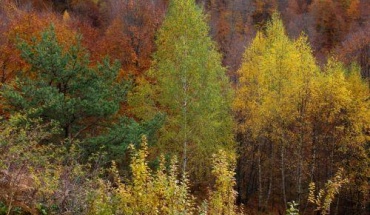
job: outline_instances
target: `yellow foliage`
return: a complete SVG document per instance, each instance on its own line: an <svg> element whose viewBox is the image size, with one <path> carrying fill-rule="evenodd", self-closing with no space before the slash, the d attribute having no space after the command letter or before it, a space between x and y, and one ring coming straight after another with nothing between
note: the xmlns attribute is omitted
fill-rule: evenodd
<svg viewBox="0 0 370 215"><path fill-rule="evenodd" d="M132 214L192 214L194 209L193 197L190 195L187 178L183 175L182 180L178 180L178 168L176 159L172 159L168 171L166 169L166 163L163 156L160 160L159 168L154 174L149 168L146 159L148 154L147 141L143 136L141 147L138 151L131 144L132 154L132 160L130 165L132 173L132 178L127 184L120 181L114 162L111 170L115 178L116 188L114 188L108 183L101 185L97 192L96 197L92 200L90 209L91 213L100 214L106 214L98 212L103 208L108 211L113 211L111 214L123 214L127 215ZM113 201L115 205L114 212L111 206Z"/></svg>
<svg viewBox="0 0 370 215"><path fill-rule="evenodd" d="M235 173L234 171L235 167L235 156L228 154L225 151L221 150L218 153L213 155L213 164L212 173L216 180L214 189L211 193L209 200L209 214L216 214L233 215L237 214L237 208L235 204L237 193L234 189L236 182L234 177Z"/></svg>
<svg viewBox="0 0 370 215"><path fill-rule="evenodd" d="M70 19L71 19L69 14L67 10L65 10L63 14L63 21L66 22L70 21Z"/></svg>
<svg viewBox="0 0 370 215"><path fill-rule="evenodd" d="M326 215L324 214L329 214L330 210L330 206L335 197L335 195L339 193L339 189L348 182L348 179L344 178L344 171L341 167L334 177L325 184L325 189L320 189L318 193L315 198L315 183L311 182L309 186L309 194L308 201L316 205L316 210L321 211L321 214Z"/></svg>
<svg viewBox="0 0 370 215"><path fill-rule="evenodd" d="M264 32L258 32L251 45L246 49L239 73L239 83L233 105L238 123L237 132L244 138L241 142L248 153L256 153L253 149L257 151L255 161L258 165L259 189L259 204L267 204L264 195L270 187L264 187L263 180L272 175L281 175L283 182L282 189L286 188L285 175L285 168L297 168L297 174L293 176L298 178L297 188L296 192L300 198L305 181L318 173L318 157L327 159L327 153L331 153L326 162L331 171L339 166L343 167L349 174L351 181L351 189L356 190L365 200L368 193L368 183L365 179L369 174L369 165L366 145L369 138L370 116L369 95L369 88L361 79L358 67L354 66L348 69L334 58L330 58L326 66L322 69L317 66L306 36L302 35L295 41L289 39L285 32L283 24L279 16L275 14ZM310 164L305 166L302 160L308 159ZM285 190L282 190L282 198L286 202ZM291 158L287 159L285 152L290 153ZM274 170L279 164L280 170Z"/></svg>

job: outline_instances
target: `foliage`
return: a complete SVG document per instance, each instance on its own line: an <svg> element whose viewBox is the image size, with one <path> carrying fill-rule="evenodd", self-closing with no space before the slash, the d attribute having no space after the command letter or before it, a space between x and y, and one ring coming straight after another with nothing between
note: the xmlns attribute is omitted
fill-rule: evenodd
<svg viewBox="0 0 370 215"><path fill-rule="evenodd" d="M334 168L343 167L351 177L351 190L358 193L361 202L368 198L364 192L368 187L365 177L369 173L365 169L368 165L368 156L366 152L366 146L369 136L367 129L369 125L369 88L363 82L359 74L359 68L355 66L348 68L333 58L329 59L327 64L321 71L314 59L306 37L302 36L294 41L287 37L284 26L278 15L274 14L265 31L257 33L256 37L245 53L242 66L238 72L239 76L239 82L234 103L238 124L238 135L242 150L239 164L241 169L240 174L246 176L255 175L255 179L249 177L248 182L254 181L255 185L245 184L256 187L249 195L257 192L259 208L264 209L274 197L271 196L276 186L281 191L276 195L281 205L286 205L288 199L298 199L297 203L302 206L303 190L308 188L308 183L313 180L318 183L323 183L334 175ZM320 168L321 164L328 167L327 172ZM255 157L252 161L248 163L247 157ZM251 189L246 186L240 189Z"/></svg>
<svg viewBox="0 0 370 215"><path fill-rule="evenodd" d="M289 207L288 209L287 207L286 214L287 215L299 215L299 211L298 207L297 209L298 205L295 201L290 202L288 203Z"/></svg>
<svg viewBox="0 0 370 215"><path fill-rule="evenodd" d="M339 193L339 189L348 182L348 179L344 178L343 171L343 169L339 169L338 171L332 180L328 180L328 181L325 185L325 191L324 189L320 189L317 195L315 197L315 184L314 182L310 183L309 188L309 194L308 201L316 205L316 210L321 211L321 214L329 214L330 212L330 206L333 201L335 197L335 195Z"/></svg>
<svg viewBox="0 0 370 215"><path fill-rule="evenodd" d="M29 43L23 40L19 42L18 46L25 61L30 65L29 69L19 74L14 81L3 86L1 93L5 110L10 113L20 112L25 113L31 118L40 118L45 122L56 121L61 129L60 134L55 134L51 137L57 141L67 139L68 144L80 141L84 151L84 157L87 161L89 156L102 149L106 151L106 162L115 159L120 160L120 168L125 169L125 160L122 160L127 148L130 143L138 143L142 134L152 137L162 123L163 117L159 115L148 121L140 123L131 118L126 117L119 111L131 84L129 80L118 78L119 63L111 64L107 58L102 63L91 67L88 54L79 42L80 38L75 38L74 45L67 47L58 42L53 25L48 30L44 32L39 40L35 38Z"/></svg>
<svg viewBox="0 0 370 215"><path fill-rule="evenodd" d="M68 28L65 22L62 22L55 14L51 13L40 14L33 12L28 13L7 4L8 6L4 13L9 19L9 23L7 27L7 31L1 33L3 42L0 45L1 83L8 83L14 79L19 72L29 69L29 65L21 57L20 52L16 47L18 37L30 43L34 37L40 39L40 32L45 30L49 27L51 23L54 23L56 37L58 42L64 47L69 47L75 42L73 42L76 35L76 32Z"/></svg>
<svg viewBox="0 0 370 215"><path fill-rule="evenodd" d="M340 41L343 40L344 35L348 34L350 28L355 22L358 17L360 11L359 2L358 0L347 1L337 0L314 0L310 6L312 16L314 20L313 26L315 29L314 40L314 44L316 48L323 52L327 52L329 51L339 44Z"/></svg>
<svg viewBox="0 0 370 215"><path fill-rule="evenodd" d="M141 137L144 135L149 138L151 143L155 143L155 134L163 123L164 119L163 115L155 115L152 120L142 122L142 123L137 122L133 119L127 117L123 117L119 119L117 123L113 124L105 133L98 136L90 139L86 141L82 145L85 150L84 153L88 155L95 152L96 150L101 148L107 153L106 162L109 163L112 159L116 161L119 171L126 170L128 169L127 160L127 149L130 144L138 145L141 141Z"/></svg>
<svg viewBox="0 0 370 215"><path fill-rule="evenodd" d="M148 1L136 0L2 0L0 6L0 176L0 214L120 214L131 213L168 214L180 212L194 214L234 214L242 210L235 205L235 197L252 213L311 213L319 207L319 213L352 214L363 214L369 211L370 143L370 118L369 13L370 1L360 0L154 0ZM128 147L131 143L138 148L142 134L147 135L149 141L146 147L132 151L131 167ZM346 183L334 183L338 168L345 174ZM234 163L234 135L237 140L237 164ZM106 54L120 62L121 66L106 58ZM174 155L179 157L179 164L168 158ZM237 130L233 126L232 113L237 121ZM110 170L107 166L112 159L115 163ZM230 86L226 73L233 82L234 86ZM233 87L237 90L234 96L231 92ZM366 84L360 75L368 79Z"/></svg>
<svg viewBox="0 0 370 215"><path fill-rule="evenodd" d="M159 30L156 43L158 48L154 55L153 65L148 74L149 80L153 80L153 84L145 80L142 85L139 85L130 99L130 103L134 108L133 112L140 118L147 119L153 116L158 111L167 115L164 125L160 130L157 147L160 152L172 154L182 157L181 162L183 170L189 172L190 179L197 183L207 183L210 178L211 155L221 149L229 151L233 150L233 121L230 108L231 91L225 70L221 65L221 57L217 52L214 44L208 35L208 27L201 9L196 5L194 0L187 0L183 1L173 0L170 4L165 20Z"/></svg>
<svg viewBox="0 0 370 215"><path fill-rule="evenodd" d="M92 164L82 165L76 159L80 153L75 147L69 149L44 143L52 133L46 132L45 130L57 132L52 124L42 124L40 120L34 120L22 115L17 115L8 122L1 125L1 151L4 155L0 161L1 165L2 180L0 197L5 203L4 208L9 211L15 207L19 207L23 210L33 214L42 213L61 213L68 211L72 213L89 214L192 214L197 212L194 197L190 194L189 183L186 175L182 175L180 180L176 158L172 159L168 166L162 155L158 170L154 172L149 169L147 161L148 152L147 141L143 136L141 148L137 150L131 144L132 156L130 167L132 172L132 179L122 182L114 161L110 173L113 179L113 183L97 177L103 170L99 165L101 156L91 159ZM208 200L209 204L205 209L211 213L236 214L235 198L237 193L232 189L235 184L233 165L228 159L235 160L223 151L219 151L218 155L214 155L213 172L216 182L215 187Z"/></svg>
<svg viewBox="0 0 370 215"><path fill-rule="evenodd" d="M221 214L230 215L237 214L237 208L235 204L236 200L237 193L234 189L236 182L234 176L235 175L234 168L235 170L234 164L235 158L229 155L224 151L220 150L218 153L213 155L213 160L212 173L215 178L215 185L214 189L211 193L209 198L209 214Z"/></svg>
<svg viewBox="0 0 370 215"><path fill-rule="evenodd" d="M100 188L96 190L92 196L88 214L195 214L200 214L204 213L215 214L237 214L237 206L235 205L236 193L233 188L235 186L234 169L234 162L235 158L224 151L220 151L213 156L213 174L216 182L214 188L207 201L203 202L201 207L196 210L195 199L190 193L190 183L187 178L186 174L181 176L181 180L178 179L180 176L176 157L172 159L168 166L163 156L161 156L159 167L154 173L148 166L147 160L148 152L147 139L143 137L140 149L136 149L131 144L132 156L130 167L132 172L132 178L123 183L120 177L114 162L110 171L114 179L114 183L99 181Z"/></svg>
<svg viewBox="0 0 370 215"><path fill-rule="evenodd" d="M91 208L89 213L94 214L182 214L192 214L193 208L193 198L190 194L188 179L184 175L181 181L178 180L178 168L176 158L172 159L167 170L164 157L161 157L159 168L154 174L149 168L146 159L148 154L147 139L143 137L140 150L136 150L132 144L132 158L130 166L132 173L132 179L127 183L122 183L114 162L111 170L115 180L115 185L102 184L103 191L98 190L91 202ZM102 210L110 212L105 213Z"/></svg>
<svg viewBox="0 0 370 215"><path fill-rule="evenodd" d="M19 75L17 79L12 83L5 85L2 90L2 94L4 101L10 112L19 111L26 111L30 109L35 109L33 117L41 117L45 121L57 121L63 130L63 136L71 141L85 135L86 130L96 129L117 112L119 108L120 102L124 100L129 84L128 82L120 82L116 80L119 65L110 65L107 60L94 68L89 68L89 63L88 56L78 42L65 51L63 46L60 45L56 39L54 28L50 27L47 31L43 33L41 39L30 44L23 41L19 43L18 47L21 51L22 57L32 66L29 70Z"/></svg>
<svg viewBox="0 0 370 215"><path fill-rule="evenodd" d="M88 192L93 189L94 185L90 179L96 177L100 170L91 171L91 164L81 164L78 159L80 152L76 147L68 148L62 145L56 146L52 144L45 144L49 137L59 131L54 123L41 123L41 119L31 119L21 114L13 115L9 121L1 121L0 132L0 151L2 155L0 162L1 181L0 188L0 200L4 202L7 207L8 214L13 208L17 207L31 214L48 213L62 213L66 211L73 213L78 213L84 210ZM91 162L95 167L99 169L99 164L98 159L91 158Z"/></svg>

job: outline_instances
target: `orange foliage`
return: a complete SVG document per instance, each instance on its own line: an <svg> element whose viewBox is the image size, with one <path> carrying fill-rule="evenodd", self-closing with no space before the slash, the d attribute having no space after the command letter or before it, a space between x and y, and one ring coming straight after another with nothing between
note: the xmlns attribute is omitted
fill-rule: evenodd
<svg viewBox="0 0 370 215"><path fill-rule="evenodd" d="M347 15L351 20L355 20L359 18L360 16L360 12L359 8L360 2L359 0L352 0L351 2L350 0L350 5L348 7L347 11Z"/></svg>
<svg viewBox="0 0 370 215"><path fill-rule="evenodd" d="M275 0L253 0L253 4L255 9L252 15L253 21L257 28L263 28L267 20L268 21L269 20L272 14L277 8L277 1Z"/></svg>
<svg viewBox="0 0 370 215"><path fill-rule="evenodd" d="M81 42L83 46L84 47L89 51L91 55L90 59L92 64L93 64L97 63L95 62L102 59L102 58L99 52L99 48L97 44L101 37L101 32L96 28L92 27L89 23L76 19L70 18L72 19L69 23L72 29L82 35L82 39Z"/></svg>
<svg viewBox="0 0 370 215"><path fill-rule="evenodd" d="M29 69L29 65L21 58L20 53L16 46L21 39L31 43L33 38L39 38L41 32L47 28L52 24L55 26L56 34L59 41L67 49L75 40L76 33L67 26L66 22L62 22L60 17L52 13L26 12L17 8L14 4L8 3L2 7L2 14L8 21L5 23L1 32L2 40L0 44L0 86L5 83L10 83L16 75L18 73ZM0 115L6 115L0 106Z"/></svg>
<svg viewBox="0 0 370 215"><path fill-rule="evenodd" d="M124 34L123 29L123 25L122 21L116 18L113 21L106 31L103 37L99 40L95 46L95 51L91 53L93 53L93 58L98 59L104 56L108 55L112 59L116 59L120 61L124 70L134 74L136 69L134 63L137 59L133 48L130 43L129 38Z"/></svg>
<svg viewBox="0 0 370 215"><path fill-rule="evenodd" d="M102 4L100 3L104 1L94 0L72 0L69 4L70 7L76 16L78 16L80 20L82 20L88 23L92 26L96 27L100 27L104 26L105 22L105 20L101 5Z"/></svg>
<svg viewBox="0 0 370 215"><path fill-rule="evenodd" d="M335 53L341 61L348 65L355 61L361 68L362 76L367 78L369 82L370 87L370 60L369 56L370 46L370 23L364 26L359 30L349 34L343 42L335 49Z"/></svg>
<svg viewBox="0 0 370 215"><path fill-rule="evenodd" d="M10 3L19 8L21 8L27 10L35 10L39 11L48 10L52 8L52 0L6 0L7 3Z"/></svg>
<svg viewBox="0 0 370 215"><path fill-rule="evenodd" d="M205 5L205 9L209 16L209 24L211 28L211 37L217 42L218 48L222 55L222 63L228 70L228 74L232 81L236 82L236 71L240 65L242 55L244 51L244 46L253 34L253 29L250 18L248 17L250 8L245 1L241 0L226 1L222 0L215 0L207 1L203 0L198 2Z"/></svg>
<svg viewBox="0 0 370 215"><path fill-rule="evenodd" d="M314 0L310 7L311 13L315 21L314 25L316 32L313 39L316 50L323 53L327 53L338 45L343 39L352 29L356 22L359 18L360 14L360 0L353 0L349 1L345 0Z"/></svg>
<svg viewBox="0 0 370 215"><path fill-rule="evenodd" d="M52 13L44 13L40 14L38 13L33 12L29 13L25 13L17 20L15 20L11 23L10 30L8 33L8 37L11 42L16 42L17 37L26 41L31 42L31 39L40 37L40 32L44 31L47 28L52 24L54 25L56 31L56 35L59 43L64 47L70 47L71 43L73 43L75 36L76 38L76 33L72 30L70 28L66 23L62 21L61 17L56 15Z"/></svg>
<svg viewBox="0 0 370 215"><path fill-rule="evenodd" d="M12 79L17 71L22 71L26 68L26 64L21 59L19 50L16 47L16 45L19 41L19 39L31 42L32 38L36 38L40 37L40 32L47 28L52 24L55 26L57 37L60 43L62 43L66 48L70 46L73 42L75 37L75 32L69 29L65 23L60 21L60 18L55 15L51 13L45 14L47 13L41 14L34 12L27 13L22 11L15 11L18 12L17 16L13 16L8 28L9 30L3 34L6 40L0 47L1 52L0 59L1 79L2 83L6 82Z"/></svg>
<svg viewBox="0 0 370 215"><path fill-rule="evenodd" d="M108 54L114 58L119 59L122 64L124 70L129 72L135 76L141 74L149 68L152 60L151 56L155 49L154 39L156 31L163 19L164 15L164 8L163 4L144 1L138 1L118 2L114 0L111 0L107 2L108 11L114 11L111 24L107 29L99 45L101 45L103 53Z"/></svg>

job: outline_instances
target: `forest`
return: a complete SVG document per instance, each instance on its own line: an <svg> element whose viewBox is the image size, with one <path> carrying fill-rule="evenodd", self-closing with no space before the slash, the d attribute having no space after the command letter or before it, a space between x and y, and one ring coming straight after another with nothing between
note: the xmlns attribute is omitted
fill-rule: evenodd
<svg viewBox="0 0 370 215"><path fill-rule="evenodd" d="M289 215L368 215L370 211L370 1L366 0L0 0L0 215L40 214L133 215L266 215L270 214Z"/></svg>

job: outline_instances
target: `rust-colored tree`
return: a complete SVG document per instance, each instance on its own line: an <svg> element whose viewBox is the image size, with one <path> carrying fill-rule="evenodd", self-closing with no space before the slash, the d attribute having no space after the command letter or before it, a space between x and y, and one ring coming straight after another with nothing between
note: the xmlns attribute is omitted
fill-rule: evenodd
<svg viewBox="0 0 370 215"><path fill-rule="evenodd" d="M130 0L128 1L121 1L109 0L106 7L112 12L112 20L113 20L105 33L105 36L100 43L102 51L109 47L108 51L113 53L108 53L121 61L124 70L128 71L135 76L141 73L149 68L152 60L151 56L155 49L154 38L155 40L155 33L163 19L166 1L159 0L150 2L141 0L137 1Z"/></svg>

